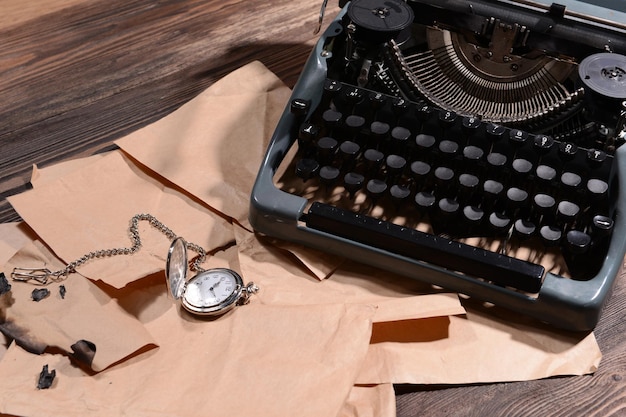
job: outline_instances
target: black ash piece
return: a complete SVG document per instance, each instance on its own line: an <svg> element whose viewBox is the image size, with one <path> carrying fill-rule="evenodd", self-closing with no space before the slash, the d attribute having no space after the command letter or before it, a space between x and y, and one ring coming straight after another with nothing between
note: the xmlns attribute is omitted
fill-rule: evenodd
<svg viewBox="0 0 626 417"><path fill-rule="evenodd" d="M50 295L50 291L48 289L44 288L37 288L39 289L34 289L31 294L31 296L32 300L38 302L42 300Z"/></svg>
<svg viewBox="0 0 626 417"><path fill-rule="evenodd" d="M37 386L38 389L47 389L51 387L55 378L56 374L55 370L50 371L47 364L43 366L42 370L39 375Z"/></svg>
<svg viewBox="0 0 626 417"><path fill-rule="evenodd" d="M0 273L0 296L11 291L11 286L6 278L5 274L1 272Z"/></svg>

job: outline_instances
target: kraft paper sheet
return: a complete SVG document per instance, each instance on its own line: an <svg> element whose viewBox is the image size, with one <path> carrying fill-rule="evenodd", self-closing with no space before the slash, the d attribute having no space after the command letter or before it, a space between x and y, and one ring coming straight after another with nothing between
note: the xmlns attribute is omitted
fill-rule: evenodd
<svg viewBox="0 0 626 417"><path fill-rule="evenodd" d="M33 181L34 190L10 197L9 201L24 220L63 261L70 262L91 251L114 248L126 248L131 246L128 231L130 219L136 214L147 213L155 216L178 235L209 250L226 245L233 240L232 231L228 222L180 190L161 182L134 164L119 152L112 152L103 157L89 158L86 166L68 171L57 169L51 173L58 178L46 180L37 179ZM139 226L142 243L142 249L133 256L120 256L113 258L104 258L84 264L80 271L84 276L94 279L102 279L108 284L118 288L149 274L162 271L169 243L163 234L142 221ZM35 177L42 177L37 171ZM21 265L27 267L42 265Z"/></svg>
<svg viewBox="0 0 626 417"><path fill-rule="evenodd" d="M5 295L5 302L10 305L5 309L0 326L3 332L9 333L18 344L31 352L39 354L50 348L61 349L64 354L70 355L78 365L96 371L100 371L142 349L150 349L155 347L153 338L141 323L126 311L107 293L79 274L73 274L72 278L59 283L53 283L45 287L50 292L47 297L39 301L34 301L31 294L34 289L43 288L29 284L13 282L10 294ZM12 257L3 269L9 271L16 267L35 260L58 269L63 266L38 240L26 245Z"/></svg>
<svg viewBox="0 0 626 417"><path fill-rule="evenodd" d="M533 379L551 376L590 373L597 368L601 355L593 335L575 335L544 327L494 309L488 313L481 307L422 283L284 242L256 236L246 223L249 193L274 126L290 93L261 63L252 63L229 75L171 115L116 142L126 154L116 152L33 171L33 189L9 200L52 254L39 244L38 253L32 249L33 236L0 240L0 259L32 266L62 264L92 250L129 245L127 230L129 217L141 211L154 214L178 234L213 251L205 267L228 265L262 288L249 304L215 320L197 319L182 311L167 294L163 270L169 241L145 223L139 228L146 245L135 255L92 261L81 267L72 288L86 300L90 294L103 305L115 306L116 313L94 319L108 335L115 327L121 336L141 326L147 337L137 337L133 344L107 339L96 352L91 370L77 365L66 346L92 323L86 305L77 305L76 319L57 322L58 332L67 327L65 339L57 337L35 318L19 320L62 352L49 348L38 357L12 343L0 361L0 412L37 416L61 408L65 415L117 415L149 416L232 415L292 415L391 416L396 414L392 383L468 383ZM51 389L36 391L36 376L47 362L59 375ZM39 308L53 314L61 300L46 299ZM11 262L1 269L8 273Z"/></svg>

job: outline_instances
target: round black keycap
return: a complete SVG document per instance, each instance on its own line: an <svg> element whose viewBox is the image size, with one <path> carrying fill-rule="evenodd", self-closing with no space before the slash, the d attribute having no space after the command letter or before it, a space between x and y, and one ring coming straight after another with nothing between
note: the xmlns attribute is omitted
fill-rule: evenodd
<svg viewBox="0 0 626 417"><path fill-rule="evenodd" d="M513 146L518 147L523 145L528 139L528 133L524 131L517 129L510 129L508 137L510 142Z"/></svg>
<svg viewBox="0 0 626 417"><path fill-rule="evenodd" d="M417 116L419 120L423 122L428 121L435 110L434 108L426 105L420 107L417 111Z"/></svg>
<svg viewBox="0 0 626 417"><path fill-rule="evenodd" d="M507 157L501 153L493 152L487 155L487 160L488 164L492 169L493 167L494 172L497 172L497 170L501 169L506 165L507 161Z"/></svg>
<svg viewBox="0 0 626 417"><path fill-rule="evenodd" d="M614 225L614 221L609 217L602 215L595 215L592 220L592 232L594 236L601 237L606 236L610 234L612 230Z"/></svg>
<svg viewBox="0 0 626 417"><path fill-rule="evenodd" d="M340 173L340 170L333 166L329 166L327 165L320 168L319 175L321 182L326 185L334 185Z"/></svg>
<svg viewBox="0 0 626 417"><path fill-rule="evenodd" d="M344 177L344 186L352 198L355 193L361 189L365 180L364 176L360 174L352 172L348 172Z"/></svg>
<svg viewBox="0 0 626 417"><path fill-rule="evenodd" d="M296 164L295 171L296 175L306 181L318 174L320 167L319 163L316 160L308 158L304 158L299 160Z"/></svg>
<svg viewBox="0 0 626 417"><path fill-rule="evenodd" d="M442 215L449 216L453 215L458 213L460 205L456 200L448 198L444 198L438 201L438 206L440 211Z"/></svg>
<svg viewBox="0 0 626 417"><path fill-rule="evenodd" d="M427 210L431 209L434 205L436 201L435 197L432 193L428 192L418 192L415 197L415 202L419 210Z"/></svg>
<svg viewBox="0 0 626 417"><path fill-rule="evenodd" d="M338 142L334 138L326 136L321 138L317 141L317 152L318 158L322 163L326 164L330 164L334 158L335 152L338 146Z"/></svg>
<svg viewBox="0 0 626 417"><path fill-rule="evenodd" d="M290 103L290 112L295 115L299 117L305 116L309 109L312 101L308 100L299 98L294 98Z"/></svg>
<svg viewBox="0 0 626 417"><path fill-rule="evenodd" d="M528 201L528 194L526 191L516 187L512 187L506 190L506 204L512 215L516 215L519 214L519 211L527 207Z"/></svg>
<svg viewBox="0 0 626 417"><path fill-rule="evenodd" d="M583 232L576 230L569 230L566 235L566 246L569 251L574 254L580 255L585 253L589 248L591 244L591 237L587 234Z"/></svg>
<svg viewBox="0 0 626 417"><path fill-rule="evenodd" d="M439 167L435 169L434 174L437 185L441 187L446 188L451 185L454 177L454 171L447 167Z"/></svg>
<svg viewBox="0 0 626 417"><path fill-rule="evenodd" d="M340 91L342 87L342 84L336 80L326 79L324 83L324 90L325 92L336 93Z"/></svg>
<svg viewBox="0 0 626 417"><path fill-rule="evenodd" d="M592 199L597 200L606 197L609 188L608 184L604 181L597 179L590 179L587 183L587 189L590 194Z"/></svg>
<svg viewBox="0 0 626 417"><path fill-rule="evenodd" d="M562 237L562 233L561 230L553 226L546 226L541 227L539 232L543 242L548 247L553 247L558 245Z"/></svg>
<svg viewBox="0 0 626 417"><path fill-rule="evenodd" d="M403 127L396 127L391 130L392 148L396 151L402 149L402 147L406 145L408 141L411 136L411 132L407 129Z"/></svg>
<svg viewBox="0 0 626 417"><path fill-rule="evenodd" d="M431 167L428 163L421 161L413 161L410 166L412 176L416 181L420 181L424 179L431 171Z"/></svg>
<svg viewBox="0 0 626 417"><path fill-rule="evenodd" d="M395 97L392 101L391 106L393 112L397 115L399 115L406 111L406 110L409 106L409 103L404 99L399 97Z"/></svg>
<svg viewBox="0 0 626 417"><path fill-rule="evenodd" d="M464 147L463 152L463 156L465 160L469 162L474 163L478 162L483 157L484 153L482 149L478 147L472 145Z"/></svg>
<svg viewBox="0 0 626 417"><path fill-rule="evenodd" d="M562 222L566 223L570 223L574 221L580 211L580 207L576 204L572 202L568 201L562 201L558 203L557 210L557 219Z"/></svg>
<svg viewBox="0 0 626 417"><path fill-rule="evenodd" d="M465 206L462 211L464 219L470 222L470 224L474 226L479 224L482 220L484 216L484 212L481 208L473 206Z"/></svg>
<svg viewBox="0 0 626 417"><path fill-rule="evenodd" d="M323 99L321 104L322 108L326 108L330 103L334 99L338 92L340 92L342 88L342 84L336 80L326 79L324 83Z"/></svg>
<svg viewBox="0 0 626 417"><path fill-rule="evenodd" d="M499 141L503 137L506 130L503 126L497 125L492 123L488 123L490 124L487 124L485 132L486 132L487 139L494 142Z"/></svg>
<svg viewBox="0 0 626 417"><path fill-rule="evenodd" d="M578 174L570 172L564 172L561 176L561 183L566 187L571 189L575 189L581 185L582 179Z"/></svg>
<svg viewBox="0 0 626 417"><path fill-rule="evenodd" d="M410 195L410 190L408 187L401 185L393 185L390 189L390 194L392 198L396 204L400 204L404 202Z"/></svg>
<svg viewBox="0 0 626 417"><path fill-rule="evenodd" d="M341 143L339 148L341 155L344 160L348 159L349 160L354 160L360 152L360 147L357 143L350 141L345 141Z"/></svg>
<svg viewBox="0 0 626 417"><path fill-rule="evenodd" d="M526 191L516 187L512 187L507 190L506 194L508 202L510 203L513 208L518 208L527 202L528 197L528 193Z"/></svg>
<svg viewBox="0 0 626 417"><path fill-rule="evenodd" d="M607 158L607 156L606 152L599 150L594 149L590 149L587 153L587 160L591 167L595 169L595 168L599 168L602 164Z"/></svg>
<svg viewBox="0 0 626 417"><path fill-rule="evenodd" d="M318 137L320 130L318 126L314 124L308 123L303 123L300 128L298 134L298 145L304 149L310 149L312 141Z"/></svg>
<svg viewBox="0 0 626 417"><path fill-rule="evenodd" d="M555 143L553 138L549 136L545 135L536 135L533 140L533 145L535 152L540 155L544 155L548 153Z"/></svg>
<svg viewBox="0 0 626 417"><path fill-rule="evenodd" d="M376 110L383 106L387 100L387 96L377 92L370 92L368 96L368 99L371 107L375 110Z"/></svg>
<svg viewBox="0 0 626 417"><path fill-rule="evenodd" d="M513 160L512 164L513 172L514 173L519 176L525 176L529 174L532 170L533 166L532 162L531 162L526 159L519 158L514 160Z"/></svg>
<svg viewBox="0 0 626 417"><path fill-rule="evenodd" d="M384 159L384 154L378 150L369 148L365 151L363 155L364 159L366 163L366 167L368 172L376 172L381 166Z"/></svg>
<svg viewBox="0 0 626 417"><path fill-rule="evenodd" d="M322 118L326 126L330 129L338 125L341 120L343 116L340 112L331 109L327 109L322 115Z"/></svg>
<svg viewBox="0 0 626 417"><path fill-rule="evenodd" d="M534 234L536 229L536 225L528 220L518 219L514 224L514 231L517 237L521 239L526 239L530 237Z"/></svg>
<svg viewBox="0 0 626 417"><path fill-rule="evenodd" d="M497 181L493 180L488 180L483 183L483 193L484 191L483 200L483 204L487 207L491 207L497 204L504 190L503 184Z"/></svg>
<svg viewBox="0 0 626 417"><path fill-rule="evenodd" d="M462 120L462 128L465 134L469 136L475 133L479 128L481 124L481 120L479 118L470 116L465 116Z"/></svg>
<svg viewBox="0 0 626 417"><path fill-rule="evenodd" d="M440 110L439 113L438 118L439 122L442 127L447 128L451 127L454 123L457 117L456 113L452 111L442 110Z"/></svg>
<svg viewBox="0 0 626 417"><path fill-rule="evenodd" d="M371 133L372 133L375 138L382 138L387 135L390 129L390 126L386 123L378 121L376 121L371 123L370 128Z"/></svg>
<svg viewBox="0 0 626 417"><path fill-rule="evenodd" d="M555 207L556 203L555 199L551 196L543 193L538 193L533 198L533 206L536 211L541 215L545 215L554 212Z"/></svg>
<svg viewBox="0 0 626 417"><path fill-rule="evenodd" d="M344 98L345 98L347 102L353 105L359 102L363 99L364 95L363 90L360 89L355 87L348 87L350 88L345 88L342 90L342 94Z"/></svg>
<svg viewBox="0 0 626 417"><path fill-rule="evenodd" d="M542 164L537 167L536 172L537 179L544 182L548 183L552 181L556 178L557 174L556 170L553 168L549 166L545 165Z"/></svg>
<svg viewBox="0 0 626 417"><path fill-rule="evenodd" d="M578 147L574 144L569 142L564 142L559 145L559 154L560 158L564 161L569 161L573 159L578 151Z"/></svg>
<svg viewBox="0 0 626 417"><path fill-rule="evenodd" d="M483 186L483 190L489 195L497 196L501 194L504 189L504 188L503 184L497 181L493 180L488 180L484 182Z"/></svg>
<svg viewBox="0 0 626 417"><path fill-rule="evenodd" d="M419 151L423 152L427 152L431 150L434 145L436 141L435 137L434 137L430 135L422 134L418 134L416 137L415 141Z"/></svg>
<svg viewBox="0 0 626 417"><path fill-rule="evenodd" d="M388 187L385 182L379 179L372 179L367 182L366 189L369 195L374 199L381 197L386 191Z"/></svg>
<svg viewBox="0 0 626 417"><path fill-rule="evenodd" d="M353 134L358 132L365 124L365 120L362 116L356 115L349 115L345 120L344 124Z"/></svg>
<svg viewBox="0 0 626 417"><path fill-rule="evenodd" d="M386 159L386 165L388 170L391 175L396 175L401 174L404 169L406 165L406 159L401 156L397 155L388 155Z"/></svg>
<svg viewBox="0 0 626 417"><path fill-rule="evenodd" d="M442 140L439 145L439 149L442 154L442 157L447 158L452 158L458 153L459 147L457 143L453 141L447 140Z"/></svg>
<svg viewBox="0 0 626 417"><path fill-rule="evenodd" d="M489 219L489 225L495 232L499 234L503 234L508 232L511 226L511 219L505 215L501 213L494 213L496 212L490 214Z"/></svg>
<svg viewBox="0 0 626 417"><path fill-rule="evenodd" d="M464 197L469 197L475 192L478 187L479 183L479 178L474 175L465 173L459 176L458 180L459 186L459 190L460 194Z"/></svg>

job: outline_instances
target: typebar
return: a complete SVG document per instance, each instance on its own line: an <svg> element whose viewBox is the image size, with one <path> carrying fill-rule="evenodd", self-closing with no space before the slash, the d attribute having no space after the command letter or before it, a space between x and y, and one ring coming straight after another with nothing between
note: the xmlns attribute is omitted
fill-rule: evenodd
<svg viewBox="0 0 626 417"><path fill-rule="evenodd" d="M329 233L402 256L418 260L459 272L471 277L480 278L498 285L510 287L530 293L536 293L540 291L544 270L543 266L448 239L401 226L365 215L359 214L323 203L314 202L307 213L305 220L307 227Z"/></svg>

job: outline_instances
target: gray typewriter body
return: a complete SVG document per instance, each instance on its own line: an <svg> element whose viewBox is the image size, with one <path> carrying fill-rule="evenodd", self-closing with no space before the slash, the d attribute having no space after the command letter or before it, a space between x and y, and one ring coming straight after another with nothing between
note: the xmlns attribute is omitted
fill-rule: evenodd
<svg viewBox="0 0 626 417"><path fill-rule="evenodd" d="M510 309L565 329L586 330L594 328L622 265L626 248L626 147L622 146L625 126L626 74L626 27L625 12L576 1L547 5L527 1L451 0L357 0L346 4L317 42L292 93L292 99L276 127L251 195L250 222L257 232L340 255ZM387 158L374 176L364 171L365 161L353 159L347 169L346 156L362 158L366 148ZM504 184L505 195L487 204L487 197L460 193L459 188L479 187L481 194L494 192L486 184ZM284 186L276 171L285 164L299 173L301 188ZM564 269L539 266L537 252L567 257ZM410 143L408 150L379 149L395 140ZM419 179L418 165L440 173L427 180ZM383 97L387 110L384 116L376 116L380 103L373 97ZM481 247L469 241L475 237L491 240L491 246ZM320 195L345 203L335 211ZM348 177L364 181L360 190L346 193L354 184ZM557 172L555 179L538 172L540 166ZM284 159L293 147L300 147L293 162ZM514 255L527 246L533 255L520 258ZM530 209L517 205L519 197L531 201ZM492 156L496 152L506 160L501 168ZM397 174L391 160L405 163ZM537 195L550 200L547 210ZM402 221L396 222L394 213L402 211ZM371 207L386 206L381 215ZM415 226L425 218L427 229ZM549 225L541 223L549 217L554 218ZM404 200L402 208L391 201ZM452 183L441 172L450 172ZM432 197L435 209L426 206Z"/></svg>

